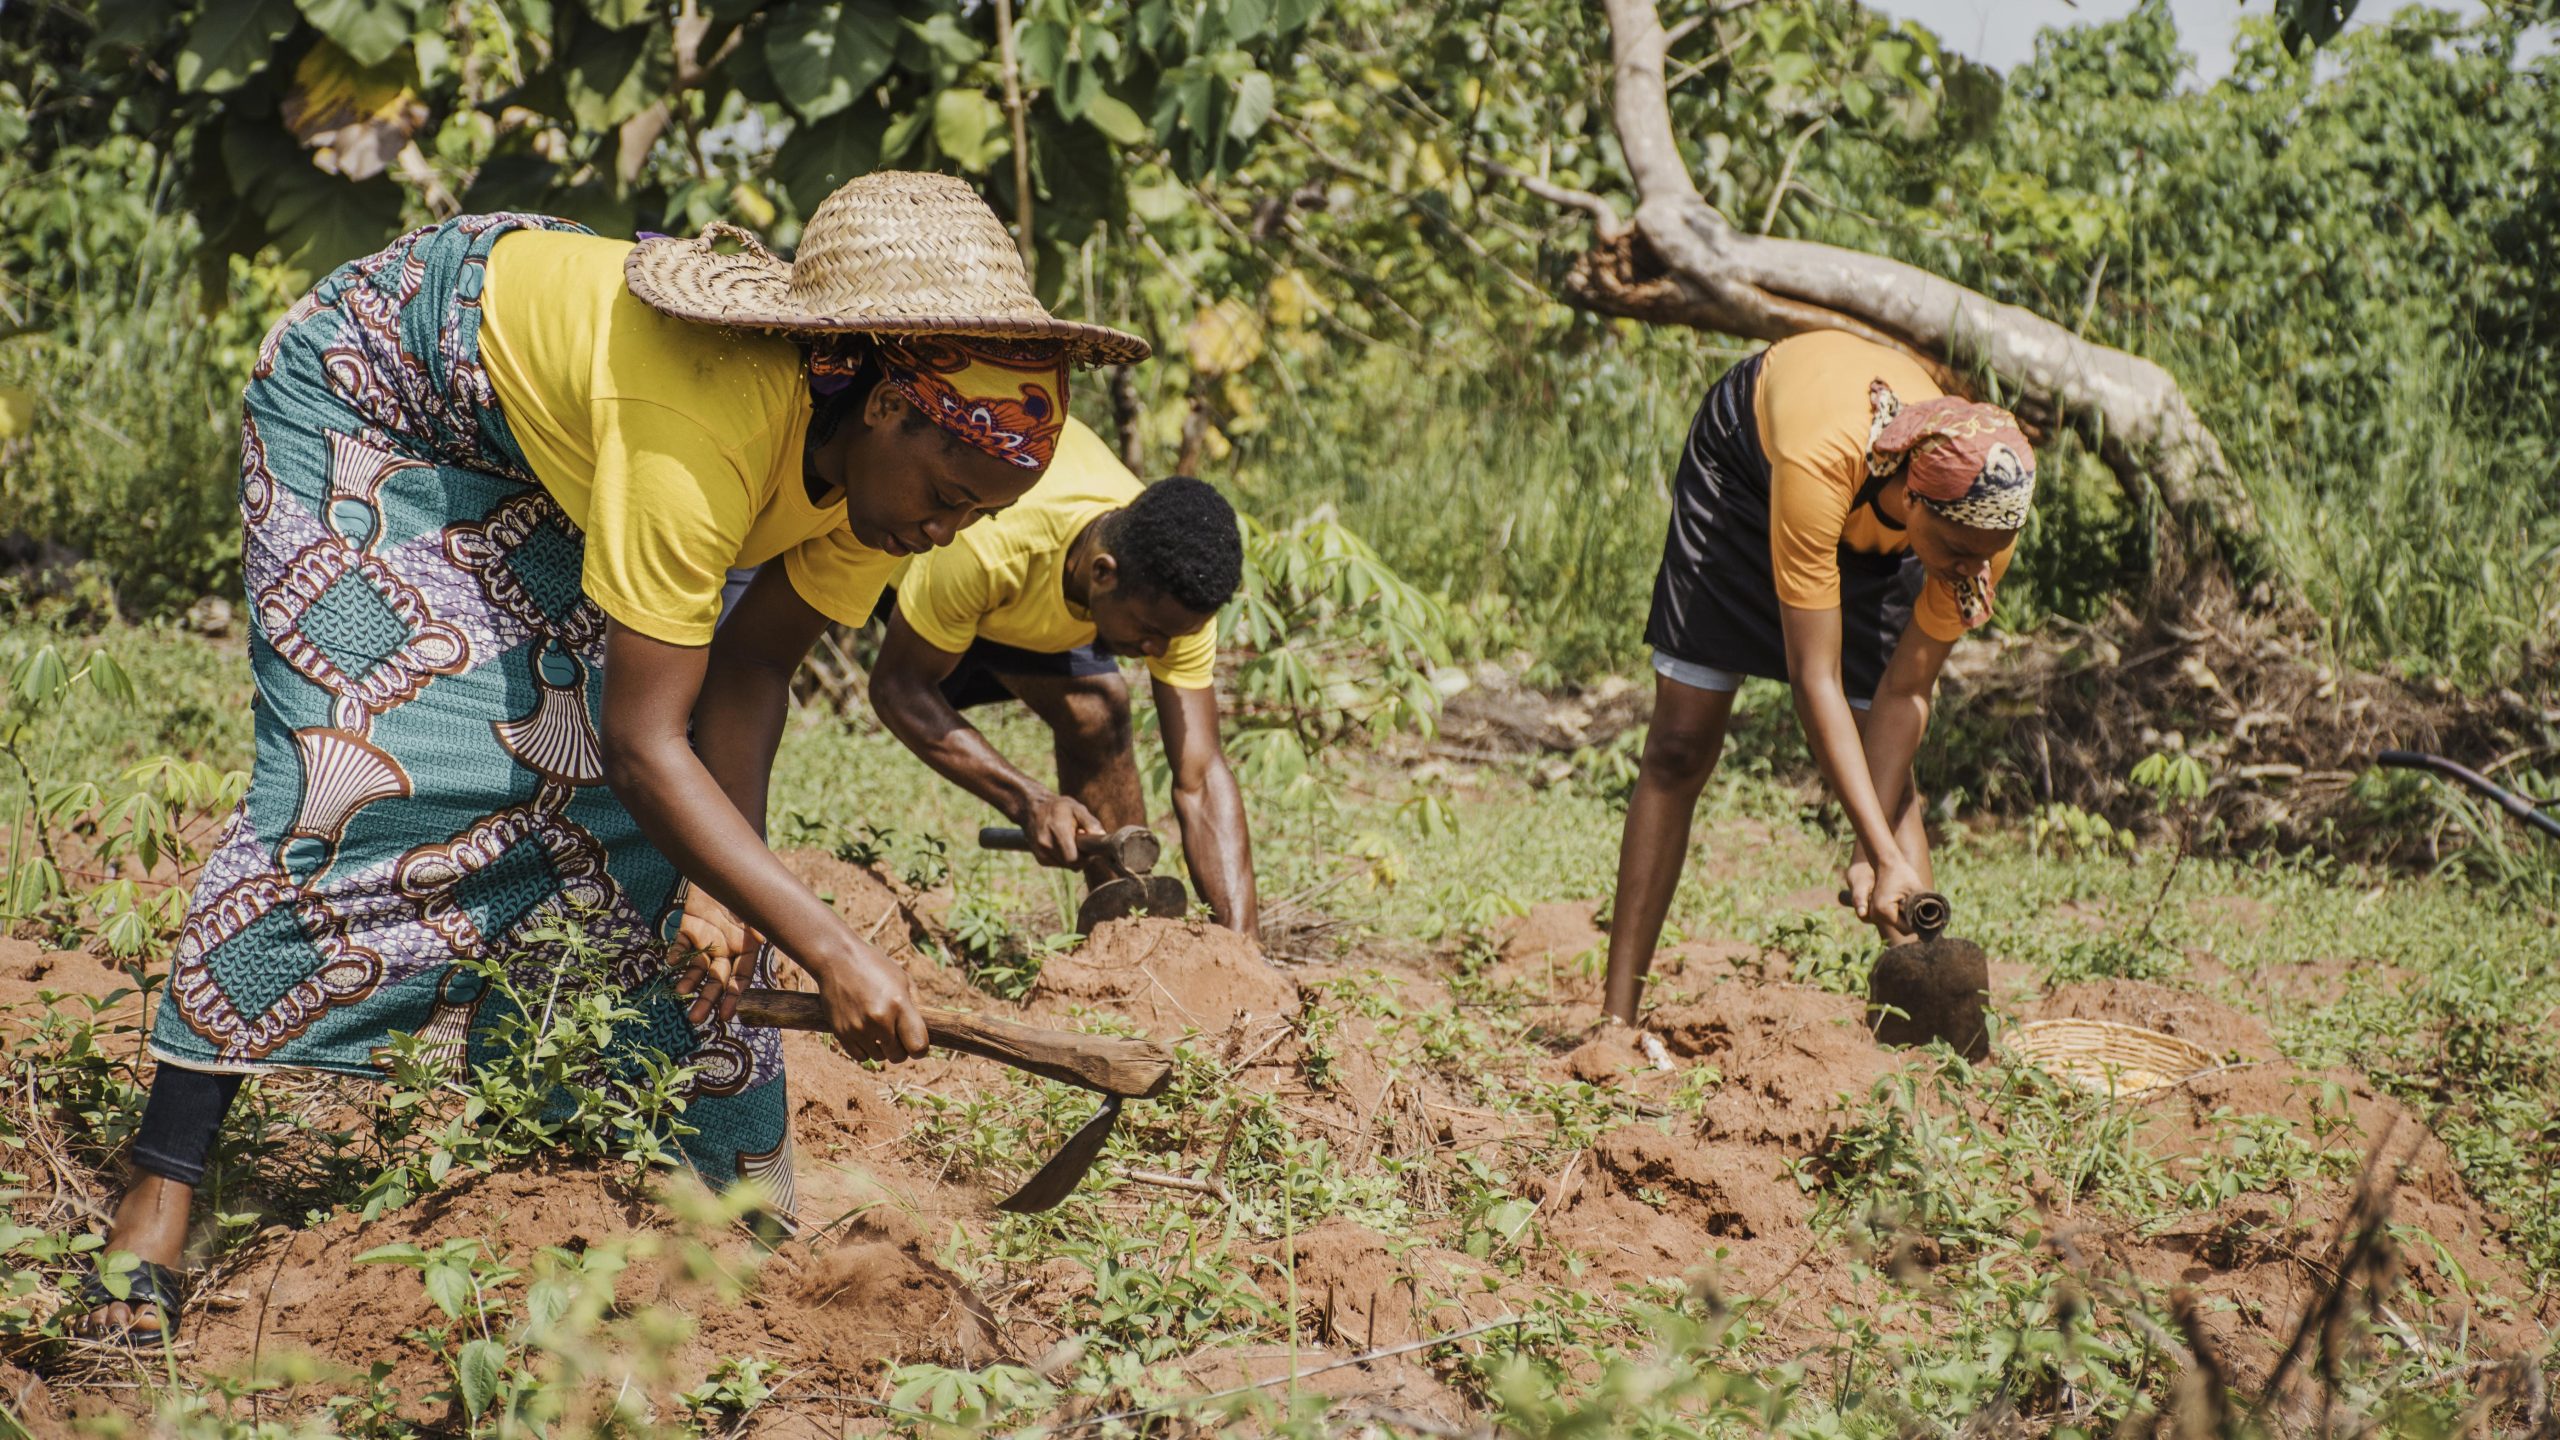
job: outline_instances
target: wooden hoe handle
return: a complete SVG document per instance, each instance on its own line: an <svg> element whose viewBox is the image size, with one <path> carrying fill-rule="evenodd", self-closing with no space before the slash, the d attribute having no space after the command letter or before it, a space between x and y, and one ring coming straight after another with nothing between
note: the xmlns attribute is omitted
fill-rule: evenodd
<svg viewBox="0 0 2560 1440"><path fill-rule="evenodd" d="M927 1008L923 1011L932 1045L985 1058L1036 1075L1106 1094L1143 1099L1160 1094L1171 1081L1172 1057L1164 1047L1151 1040L1049 1030L964 1012ZM742 993L735 1016L747 1024L822 1032L829 1031L823 999L811 992L749 989Z"/></svg>

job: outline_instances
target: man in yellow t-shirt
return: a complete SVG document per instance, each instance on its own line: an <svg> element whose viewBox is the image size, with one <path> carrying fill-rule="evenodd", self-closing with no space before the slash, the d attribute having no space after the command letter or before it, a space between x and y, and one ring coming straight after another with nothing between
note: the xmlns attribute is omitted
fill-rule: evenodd
<svg viewBox="0 0 2560 1440"><path fill-rule="evenodd" d="M1022 825L1044 864L1079 865L1079 842L1146 818L1135 762L1129 696L1115 657L1145 657L1173 779L1173 801L1194 885L1221 925L1252 935L1258 906L1241 794L1222 751L1214 675L1216 615L1241 581L1241 546L1234 512L1213 486L1184 477L1143 486L1087 427L1069 419L1050 469L1022 500L934 551L908 560L881 606L887 629L870 685L875 712L930 767ZM1008 698L1025 702L1053 731L1058 781L1054 791L1010 763L958 712Z"/></svg>

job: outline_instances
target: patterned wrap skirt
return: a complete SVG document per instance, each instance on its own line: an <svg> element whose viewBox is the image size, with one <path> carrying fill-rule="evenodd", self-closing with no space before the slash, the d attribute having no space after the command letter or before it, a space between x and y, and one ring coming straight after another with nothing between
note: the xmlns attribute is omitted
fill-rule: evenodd
<svg viewBox="0 0 2560 1440"><path fill-rule="evenodd" d="M416 1034L455 1062L477 1063L513 1004L469 962L501 961L518 994L545 995L566 966L561 947L540 938L574 924L638 1017L618 1028L605 1064L635 1077L650 1051L693 1067L680 1148L707 1181L763 1180L787 1215L792 1191L785 1086L778 1034L751 1027L692 1027L665 974L665 945L681 913L681 878L605 784L599 726L605 617L582 590L583 534L537 482L498 407L479 357L480 295L491 248L510 230L576 228L536 216L492 215L450 219L340 268L293 306L266 337L244 398L241 493L256 749L251 788L195 887L150 1045L164 1064L227 1073L299 1068L381 1077L392 1032Z"/></svg>

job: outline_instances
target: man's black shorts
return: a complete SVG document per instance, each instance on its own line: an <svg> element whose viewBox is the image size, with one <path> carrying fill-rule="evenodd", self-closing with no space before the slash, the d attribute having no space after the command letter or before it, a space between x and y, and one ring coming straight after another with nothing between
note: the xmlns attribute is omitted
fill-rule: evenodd
<svg viewBox="0 0 2560 1440"><path fill-rule="evenodd" d="M974 639L940 689L948 703L959 710L1016 699L1002 676L1084 678L1118 673L1119 663L1092 643L1060 652L1038 652L982 638ZM884 625L895 607L896 591L885 588L873 616Z"/></svg>

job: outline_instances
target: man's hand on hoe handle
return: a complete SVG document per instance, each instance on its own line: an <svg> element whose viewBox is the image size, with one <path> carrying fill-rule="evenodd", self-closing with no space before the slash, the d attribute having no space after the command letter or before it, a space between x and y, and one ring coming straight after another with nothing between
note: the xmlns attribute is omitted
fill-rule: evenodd
<svg viewBox="0 0 2560 1440"><path fill-rule="evenodd" d="M1086 850L1107 836L1106 828L1092 812L1073 797L1051 793L1033 800L1019 819L1035 859L1044 866L1066 868L1082 865Z"/></svg>
<svg viewBox="0 0 2560 1440"><path fill-rule="evenodd" d="M923 1015L905 971L870 944L857 940L851 961L838 972L816 974L830 1032L852 1058L896 1063L924 1053L930 1044ZM670 960L685 967L675 987L678 994L693 999L688 1015L694 1025L704 1024L715 1011L724 1022L734 1018L739 999L753 977L754 959L765 938L696 886L689 895Z"/></svg>

